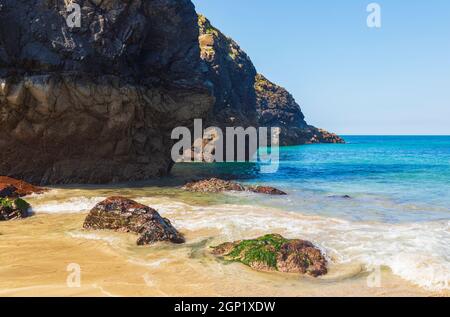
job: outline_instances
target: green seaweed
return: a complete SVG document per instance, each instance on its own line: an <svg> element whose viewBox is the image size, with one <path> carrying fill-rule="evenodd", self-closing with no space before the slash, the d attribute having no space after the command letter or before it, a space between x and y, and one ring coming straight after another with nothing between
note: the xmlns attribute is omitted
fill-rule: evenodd
<svg viewBox="0 0 450 317"><path fill-rule="evenodd" d="M27 212L29 210L30 206L30 204L24 200L20 198L17 198L14 202L15 206L21 211L23 212Z"/></svg>
<svg viewBox="0 0 450 317"><path fill-rule="evenodd" d="M245 240L238 243L226 257L228 260L241 262L246 265L250 266L254 263L262 263L273 269L277 269L277 253L281 248L281 246L285 243L289 241L277 234L271 234L252 240Z"/></svg>
<svg viewBox="0 0 450 317"><path fill-rule="evenodd" d="M0 206L3 208L13 209L13 205L14 201L8 198L0 198Z"/></svg>
<svg viewBox="0 0 450 317"><path fill-rule="evenodd" d="M27 212L30 207L30 205L24 200L20 198L14 199L15 200L8 198L0 198L0 207L7 209L13 210L17 208L18 209L23 212Z"/></svg>

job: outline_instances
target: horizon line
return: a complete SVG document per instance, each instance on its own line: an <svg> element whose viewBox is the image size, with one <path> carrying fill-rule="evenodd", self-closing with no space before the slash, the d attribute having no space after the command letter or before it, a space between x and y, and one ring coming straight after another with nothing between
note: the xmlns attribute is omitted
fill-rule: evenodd
<svg viewBox="0 0 450 317"><path fill-rule="evenodd" d="M360 134L354 133L350 134L346 133L337 133L337 135L342 136L441 136L450 137L450 134Z"/></svg>

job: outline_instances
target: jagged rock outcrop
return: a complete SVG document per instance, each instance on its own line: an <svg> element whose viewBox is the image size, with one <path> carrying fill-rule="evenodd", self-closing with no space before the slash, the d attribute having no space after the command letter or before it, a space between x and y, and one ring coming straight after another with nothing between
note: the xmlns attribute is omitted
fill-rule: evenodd
<svg viewBox="0 0 450 317"><path fill-rule="evenodd" d="M197 15L190 0L130 0L76 1L81 7L81 27L70 28L65 21L69 14L63 0L0 0L0 173L36 183L102 183L146 179L168 173L173 163L170 156L171 144L170 132L176 126L191 126L194 118L203 118L214 102L211 92L211 84L205 80L206 67L199 56Z"/></svg>
<svg viewBox="0 0 450 317"><path fill-rule="evenodd" d="M25 196L33 194L40 194L44 193L47 189L36 186L23 181L8 177L4 176L0 176L0 198L4 198L7 197L12 198L16 198Z"/></svg>
<svg viewBox="0 0 450 317"><path fill-rule="evenodd" d="M257 126L256 107L256 94L254 89L256 70L248 55L243 51L235 41L225 35L216 28L212 26L209 20L203 15L198 15L198 21L200 32L199 40L201 51L201 58L208 63L208 77L214 85L215 106L210 110L208 117L208 126L216 126L222 128L239 126L244 127Z"/></svg>
<svg viewBox="0 0 450 317"><path fill-rule="evenodd" d="M335 134L326 131L307 124L307 123L299 105L297 103L292 95L285 89L271 82L261 74L256 75L255 89L257 98L257 105L258 121L261 126L268 127L278 127L281 129L280 138L280 145L296 145L318 143L344 143L344 140Z"/></svg>
<svg viewBox="0 0 450 317"><path fill-rule="evenodd" d="M232 191L238 192L247 191L260 194L273 195L287 195L286 193L278 189L272 187L266 186L245 186L235 182L231 181L224 180L216 178L211 178L187 183L182 189L192 192L211 193L229 192Z"/></svg>
<svg viewBox="0 0 450 317"><path fill-rule="evenodd" d="M100 230L104 229L113 230L120 232L132 232L141 235L137 241L137 245L147 245L162 241L167 241L178 244L186 242L184 237L174 228L169 220L160 216L157 211L147 206L138 203L129 199L121 197L110 197L95 206L90 212L86 218L83 227L90 230Z"/></svg>
<svg viewBox="0 0 450 317"><path fill-rule="evenodd" d="M310 275L316 277L327 274L327 260L320 250L309 241L299 240L289 240L277 234L271 234L255 239L225 243L213 248L213 254L217 256L224 257L227 261L239 262L259 271L277 271L285 273L297 273Z"/></svg>
<svg viewBox="0 0 450 317"><path fill-rule="evenodd" d="M27 202L20 198L10 198L0 197L0 221L16 220L25 218L29 216L29 210L30 206Z"/></svg>
<svg viewBox="0 0 450 317"><path fill-rule="evenodd" d="M224 126L235 127L239 126L246 127L250 126L259 127L280 127L280 145L297 145L315 143L344 143L343 139L336 135L307 124L300 107L289 92L266 79L263 75L257 73L254 66L246 53L241 50L237 43L214 27L206 17L199 15L201 58L206 61L209 67L208 77L214 84L214 92L216 99L215 107L209 114L209 125L217 126L223 129ZM270 135L268 141L270 145Z"/></svg>

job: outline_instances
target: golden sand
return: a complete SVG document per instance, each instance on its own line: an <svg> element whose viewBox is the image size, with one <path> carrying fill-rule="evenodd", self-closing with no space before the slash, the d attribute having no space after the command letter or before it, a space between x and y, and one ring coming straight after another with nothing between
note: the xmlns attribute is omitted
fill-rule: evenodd
<svg viewBox="0 0 450 317"><path fill-rule="evenodd" d="M332 266L328 276L317 279L274 273L264 273L256 272L240 264L227 264L209 255L209 247L218 233L213 230L184 231L188 244L177 246L164 243L152 246L138 247L134 244L137 237L132 234L120 234L112 232L89 232L81 229L86 213L74 214L39 214L24 220L0 223L0 296L418 296L449 295L428 292L393 275L387 270L382 271L381 288L369 288L366 275L357 264L348 264L340 267ZM67 280L72 272L66 270L71 262L81 267L81 287L68 287Z"/></svg>

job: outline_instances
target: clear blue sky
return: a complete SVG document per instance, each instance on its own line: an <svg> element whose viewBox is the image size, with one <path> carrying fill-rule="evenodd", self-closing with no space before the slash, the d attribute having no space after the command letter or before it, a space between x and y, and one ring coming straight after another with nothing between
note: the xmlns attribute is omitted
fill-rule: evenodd
<svg viewBox="0 0 450 317"><path fill-rule="evenodd" d="M198 12L205 14L215 26L236 40L249 55L260 73L289 90L298 101L309 123L342 134L450 134L450 0L392 0L376 1L381 5L382 29L371 29L367 27L367 5L375 1L344 0L193 0Z"/></svg>

